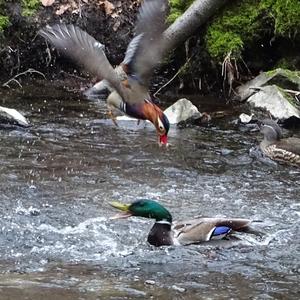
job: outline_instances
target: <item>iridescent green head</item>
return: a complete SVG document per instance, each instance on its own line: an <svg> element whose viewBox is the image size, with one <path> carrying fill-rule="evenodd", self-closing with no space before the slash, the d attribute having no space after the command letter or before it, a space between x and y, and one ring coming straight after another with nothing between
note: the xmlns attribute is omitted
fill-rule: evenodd
<svg viewBox="0 0 300 300"><path fill-rule="evenodd" d="M162 206L162 205L155 201L147 199L142 199L129 204L125 204L118 202L114 202L110 203L113 207L123 211L123 213L116 216L113 218L127 218L131 216L135 216L155 219L156 221L160 221L165 220L169 222L172 222L172 217L168 210Z"/></svg>

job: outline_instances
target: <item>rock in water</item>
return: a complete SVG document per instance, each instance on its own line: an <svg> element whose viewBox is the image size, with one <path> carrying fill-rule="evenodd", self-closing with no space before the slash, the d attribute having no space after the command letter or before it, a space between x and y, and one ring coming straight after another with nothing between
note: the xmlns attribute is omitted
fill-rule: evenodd
<svg viewBox="0 0 300 300"><path fill-rule="evenodd" d="M288 101L289 95L285 95L280 88L275 85L268 86L262 87L261 86L260 91L248 98L247 102L256 107L263 108L267 110L273 117L278 119L283 120L287 119L291 117L295 117L300 118L300 111Z"/></svg>
<svg viewBox="0 0 300 300"><path fill-rule="evenodd" d="M164 111L165 115L168 117L170 124L176 124L187 119L196 116L194 117L200 118L201 114L195 105L192 104L192 102L185 98L179 100L169 107Z"/></svg>
<svg viewBox="0 0 300 300"><path fill-rule="evenodd" d="M295 71L291 71L279 68L275 70L267 72L263 72L253 79L244 84L240 86L236 89L237 94L234 98L240 101L244 101L257 92L256 88L258 89L265 86L276 85L283 89L300 90L300 72Z"/></svg>
<svg viewBox="0 0 300 300"><path fill-rule="evenodd" d="M17 111L17 110L5 107L0 106L0 114L7 118L12 120L16 122L18 124L22 126L29 126L29 123L23 115Z"/></svg>
<svg viewBox="0 0 300 300"><path fill-rule="evenodd" d="M300 113L299 104L296 97L297 93L300 89L300 71L293 71L282 69L277 69L269 72L264 72L248 82L240 86L236 90L236 94L233 99L241 101L246 101L252 105L252 107L260 109L255 109L255 115L264 113L266 118L272 116L283 121L291 118L291 117L299 119L300 117ZM262 107L267 113L266 115L261 109Z"/></svg>
<svg viewBox="0 0 300 300"><path fill-rule="evenodd" d="M251 121L254 114L249 115L245 113L241 113L239 117L239 119L241 123L246 124L250 122Z"/></svg>

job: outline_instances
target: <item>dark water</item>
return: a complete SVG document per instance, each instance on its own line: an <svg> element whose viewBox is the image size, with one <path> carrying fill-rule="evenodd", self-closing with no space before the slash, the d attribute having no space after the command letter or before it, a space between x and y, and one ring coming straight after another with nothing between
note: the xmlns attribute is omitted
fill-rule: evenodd
<svg viewBox="0 0 300 300"><path fill-rule="evenodd" d="M248 151L261 138L259 133L243 132L230 123L232 118L216 122L213 126L181 129L172 128L170 134L170 146L167 150L157 147L155 132L151 125L137 128L135 123L122 122L119 127L113 126L110 120L106 120L104 103L92 103L50 87L28 87L22 92L0 92L0 104L18 109L24 113L34 126L28 129L21 129L14 127L0 129L0 194L0 299L54 299L54 294L57 299L137 299L141 298L166 299L299 299L299 258L300 172L296 168L263 164L249 157ZM108 218L115 213L108 203L113 200L132 201L140 197L152 198L161 202L172 212L174 219L192 217L196 215L244 217L264 221L254 225L263 234L257 235L241 234L228 240L185 247L164 247L156 249L146 244L146 237L153 221L144 219L112 220ZM205 103L203 109L212 109Z"/></svg>

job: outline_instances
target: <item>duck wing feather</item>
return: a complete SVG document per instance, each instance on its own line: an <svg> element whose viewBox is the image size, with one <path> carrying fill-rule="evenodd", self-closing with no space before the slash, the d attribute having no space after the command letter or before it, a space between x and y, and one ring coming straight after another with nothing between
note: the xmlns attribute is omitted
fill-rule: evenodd
<svg viewBox="0 0 300 300"><path fill-rule="evenodd" d="M248 219L232 218L204 218L196 218L191 220L187 220L173 223L173 227L172 229L174 234L174 238L177 239L180 244L188 244L197 243L210 240L213 232L215 228L221 226L225 226L230 228L235 231L243 230L249 226L252 221Z"/></svg>
<svg viewBox="0 0 300 300"><path fill-rule="evenodd" d="M73 25L57 24L51 26L47 26L40 30L39 30L38 34L45 38L53 46L64 55L72 59L76 63L84 67L88 72L101 78L105 78L117 91L125 100L126 98L126 94L125 90L122 86L119 78L107 58L104 52L104 45L99 42L87 33L78 27Z"/></svg>
<svg viewBox="0 0 300 300"><path fill-rule="evenodd" d="M164 0L145 0L139 10L135 32L135 37L129 43L123 63L125 65L129 75L133 75L140 83L147 87L148 87L153 70L159 63L163 54L164 45L166 41L163 36L163 32L166 27L165 21L168 9L168 1Z"/></svg>

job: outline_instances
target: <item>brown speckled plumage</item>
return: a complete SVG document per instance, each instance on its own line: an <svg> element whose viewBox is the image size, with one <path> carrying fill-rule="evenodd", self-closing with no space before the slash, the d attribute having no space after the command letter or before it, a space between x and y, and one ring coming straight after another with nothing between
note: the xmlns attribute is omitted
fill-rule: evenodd
<svg viewBox="0 0 300 300"><path fill-rule="evenodd" d="M300 167L300 138L289 138L281 139L281 129L277 123L271 120L263 120L261 127L261 131L264 135L264 138L260 144L260 148L263 153L274 161L283 162L291 165Z"/></svg>

